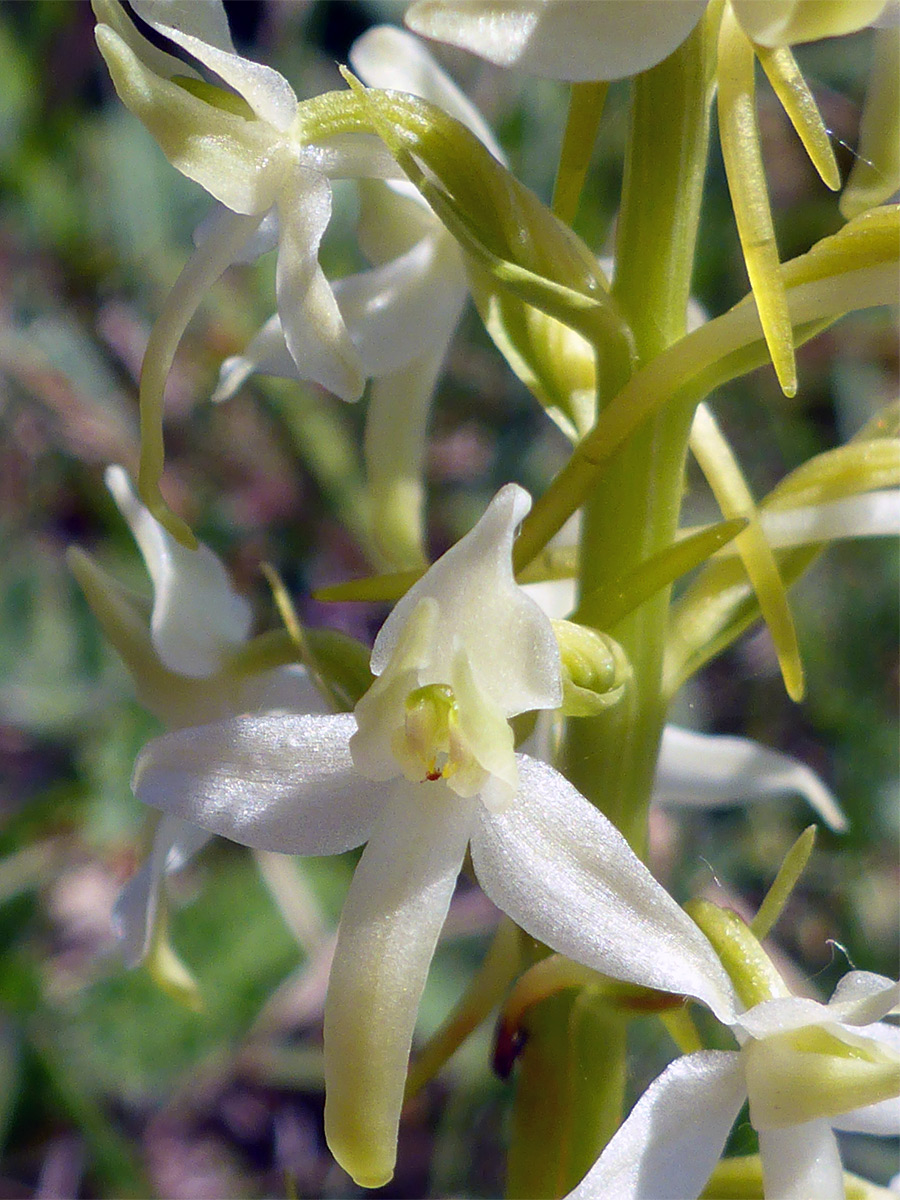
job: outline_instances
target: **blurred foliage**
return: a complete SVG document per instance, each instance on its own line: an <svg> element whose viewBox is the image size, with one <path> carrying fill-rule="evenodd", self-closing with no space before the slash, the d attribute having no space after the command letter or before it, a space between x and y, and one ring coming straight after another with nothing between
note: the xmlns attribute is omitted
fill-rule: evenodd
<svg viewBox="0 0 900 1200"><path fill-rule="evenodd" d="M101 482L106 463L136 464L136 378L149 327L206 210L206 197L167 165L146 131L117 105L94 49L89 4L0 4L0 686L0 1147L0 1195L89 1196L347 1195L353 1189L325 1151L321 1128L320 1018L329 942L353 862L333 859L297 864L297 892L271 885L247 851L215 845L174 886L173 943L198 980L204 1009L192 1013L162 992L145 971L125 972L116 956L109 910L150 840L149 821L129 793L133 756L156 727L134 704L124 672L102 641L62 557L73 541L93 551L123 582L145 588L136 552ZM834 786L853 824L844 840L826 834L775 938L786 955L826 993L846 964L896 973L897 547L851 544L828 555L794 593L810 698L797 710L783 696L772 651L764 635L748 637L678 699L678 714L698 727L743 732L809 760ZM272 262L231 270L190 327L169 387L167 488L175 506L228 562L257 607L261 629L276 622L257 564L276 563L305 617L368 637L384 614L355 604L328 608L309 599L310 587L359 574L360 411L300 385L261 381L215 409L206 402L221 359L239 350L272 308ZM563 440L497 357L471 312L453 349L435 417L428 472L434 552L467 529L497 485L511 477L538 491L565 459ZM853 318L800 352L801 396L785 401L767 370L732 385L714 401L758 495L804 457L842 441L891 395L898 353L890 325L878 315ZM510 1089L489 1075L487 1029L462 1050L444 1076L411 1104L391 1196L498 1195L503 1171L498 1152ZM655 868L680 896L726 880L737 906L753 911L806 815L794 804L765 804L744 812L655 817ZM340 85L335 65L367 23L399 14L398 3L229 4L239 47L279 66L302 96ZM460 54L441 54L508 145L514 170L547 198L566 101L560 88L493 71ZM835 199L821 189L777 110L763 94L762 124L783 257L799 252L839 224ZM436 1028L479 961L494 916L474 891L461 890L425 997L423 1032ZM802 50L828 125L841 147L854 144L869 44L864 36ZM747 290L719 162L711 162L696 295L710 311L721 311ZM601 253L609 243L627 122L627 89L613 86L577 229ZM330 273L355 269L354 195L341 188L323 256ZM710 498L692 473L687 518L710 516ZM852 1168L884 1178L893 1170L882 1146ZM298 947L291 918L317 930Z"/></svg>

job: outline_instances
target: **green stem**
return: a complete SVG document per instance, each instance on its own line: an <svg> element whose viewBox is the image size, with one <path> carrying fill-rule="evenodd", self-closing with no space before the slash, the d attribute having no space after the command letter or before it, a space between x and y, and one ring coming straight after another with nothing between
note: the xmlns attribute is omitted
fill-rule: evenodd
<svg viewBox="0 0 900 1200"><path fill-rule="evenodd" d="M639 366L649 363L685 333L707 150L711 96L710 41L704 22L673 56L635 80L630 135L617 236L615 295L632 332ZM610 577L635 568L672 543L678 524L691 411L682 405L665 407L621 444L586 501L581 544L582 620L592 622L591 599ZM661 676L669 590L664 588L613 630L631 660L635 681L633 710L570 721L566 751L566 775L618 825L640 854L645 848L647 811L664 711L661 695ZM607 398L619 390L622 380L603 380Z"/></svg>
<svg viewBox="0 0 900 1200"><path fill-rule="evenodd" d="M711 90L709 43L702 25L671 58L635 79L629 145L618 228L615 299L634 336L635 365L602 372L598 392L600 412L628 381L627 371L646 365L685 333L708 139ZM588 625L600 619L594 599L611 577L629 572L673 542L679 519L691 409L686 405L666 406L626 438L611 456L584 506L580 555L580 615ZM665 587L611 630L629 655L635 678L626 702L595 716L569 720L562 766L569 779L619 827L639 854L645 853L648 807L664 713L661 685L669 589ZM545 1123L553 1127L557 1194L564 1194L594 1160L621 1123L626 1062L626 1024L595 999L589 1006L590 1018L580 1021L578 1087L552 1075L565 1070L567 1059L559 1057L563 1020L569 1040L578 998L566 1012L553 1012L563 999L543 1004L523 1062L523 1084L511 1155L512 1167L528 1161L527 1139L536 1137L537 1121L527 1118L528 1104L543 1093L557 1109L542 1100ZM510 1180L529 1183L520 1167Z"/></svg>

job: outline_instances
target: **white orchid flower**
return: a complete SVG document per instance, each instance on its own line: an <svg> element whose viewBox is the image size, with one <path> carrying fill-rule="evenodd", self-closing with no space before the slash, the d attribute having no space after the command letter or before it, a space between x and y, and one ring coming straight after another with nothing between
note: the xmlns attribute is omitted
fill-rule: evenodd
<svg viewBox="0 0 900 1200"><path fill-rule="evenodd" d="M115 583L82 551L70 552L69 562L106 634L129 668L139 700L171 729L247 711L326 712L327 706L299 663L248 673L234 658L249 637L252 615L249 603L235 591L223 563L204 544L191 551L174 539L139 500L124 469L113 465L106 471L106 482L139 547L154 589L149 621L144 606ZM158 824L150 855L122 891L113 911L122 957L130 967L144 960L150 947L158 908L159 888L164 877L183 868L204 846L212 834L192 823L166 816Z"/></svg>
<svg viewBox="0 0 900 1200"><path fill-rule="evenodd" d="M667 57L686 39L703 14L708 0L536 0L416 0L406 13L405 22L418 34L463 48L499 66L514 67L532 75L571 82L626 78L652 67ZM781 46L855 31L877 19L887 0L731 0L736 16L752 39L765 46Z"/></svg>
<svg viewBox="0 0 900 1200"><path fill-rule="evenodd" d="M550 622L514 582L510 557L515 530L531 506L527 492L512 484L500 491L476 527L431 567L395 608L376 640L370 664L377 680L352 713L323 716L246 716L164 736L145 747L135 768L135 795L169 813L248 845L294 854L332 854L367 842L344 907L325 1011L326 1135L337 1160L364 1186L383 1185L392 1175L406 1067L418 1005L434 949L467 848L477 877L488 896L526 930L553 948L613 976L673 992L702 977L702 999L728 1020L735 1016L735 994L706 938L645 869L616 829L551 766L515 752L509 718L523 711L555 707L562 700L559 655Z"/></svg>
<svg viewBox="0 0 900 1200"><path fill-rule="evenodd" d="M152 512L188 546L194 541L190 530L168 509L159 487L164 461L162 419L166 379L181 337L205 293L228 266L277 242L276 291L283 338L300 372L346 400L357 400L363 392L365 373L317 254L332 211L332 179L399 178L401 174L379 139L358 129L324 97L300 103L286 80L274 70L241 57L233 48L222 0L135 0L132 10L156 32L183 50L217 81L204 80L193 67L160 50L140 34L118 0L93 0L97 20L96 38L122 102L147 126L174 167L206 189L222 206L176 282L151 333L142 365L140 393L142 432L139 490Z"/></svg>
<svg viewBox="0 0 900 1200"><path fill-rule="evenodd" d="M373 267L333 283L333 293L365 376L372 379L364 445L374 545L383 566L402 570L424 565L422 474L427 424L434 387L469 293L463 256L457 244L413 185L404 181L361 183L360 245ZM355 42L349 54L353 68L367 86L411 93L434 103L471 129L500 161L504 155L478 112L415 37L389 25L371 28ZM228 399L253 371L288 378L311 378L304 364L289 354L278 312L260 329L243 354L224 361L214 399Z"/></svg>
<svg viewBox="0 0 900 1200"><path fill-rule="evenodd" d="M239 255L269 212L277 212L278 257L276 287L285 340L292 356L306 375L346 399L358 399L363 387L363 370L326 278L317 261L318 248L331 214L331 180L398 174L380 143L365 134L347 134L311 141L310 119L286 80L272 69L239 56L233 47L222 0L134 0L133 11L156 32L174 43L233 92L206 83L189 65L158 50L139 33L116 0L95 0L97 41L122 102L144 122L174 166L207 190L229 211L197 249L190 299L195 306L198 295Z"/></svg>
<svg viewBox="0 0 900 1200"><path fill-rule="evenodd" d="M747 1098L751 1122L758 1133L766 1200L844 1200L844 1183L835 1130L890 1136L900 1134L900 1029L879 1020L898 1005L900 986L881 976L856 970L843 977L828 1004L783 993L758 1003L730 1024L741 1049L734 1051L704 1050L678 1058L652 1083L581 1183L569 1195L567 1200L692 1200L699 1196L721 1155L732 1125Z"/></svg>

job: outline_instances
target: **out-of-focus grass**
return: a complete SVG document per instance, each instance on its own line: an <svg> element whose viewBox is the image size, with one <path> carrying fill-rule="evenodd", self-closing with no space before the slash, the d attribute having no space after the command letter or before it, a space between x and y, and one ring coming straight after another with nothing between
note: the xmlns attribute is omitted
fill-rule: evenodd
<svg viewBox="0 0 900 1200"><path fill-rule="evenodd" d="M247 851L212 846L174 887L173 942L198 979L204 1009L193 1013L162 992L145 971L125 972L116 956L110 922L111 903L148 845L148 818L129 794L135 751L158 730L133 702L125 673L101 638L62 558L68 544L81 543L132 586L146 587L136 551L101 483L106 463L136 464L136 376L150 324L185 258L208 201L166 164L149 135L115 101L93 48L89 5L48 2L0 6L0 827L0 1187L8 1195L163 1196L347 1195L348 1181L331 1163L321 1136L320 1016L329 946L352 861L303 863L300 893L280 891L280 908ZM811 696L799 711L785 701L766 637L748 638L683 698L683 710L699 725L748 733L804 756L832 782L854 824L844 840L827 836L778 933L783 950L827 986L846 964L836 938L856 966L896 972L896 552L883 545L847 547L829 555L797 592L796 607ZM191 325L169 385L167 489L173 503L226 560L258 609L260 629L276 620L257 564L276 562L307 616L368 635L382 614L355 605L326 610L308 600L309 587L366 570L358 541L361 413L309 388L261 381L221 408L206 404L221 358L237 351L272 309L272 263L230 271ZM560 438L498 359L470 314L452 352L435 419L430 472L433 545L438 551L471 524L495 486L511 476L539 491L565 454ZM733 387L716 402L758 492L803 458L853 432L890 390L897 350L884 320L851 321L801 353L801 396L787 403L764 371ZM412 1104L391 1196L499 1192L503 1167L497 1151L510 1089L487 1075L487 1032L461 1054L447 1077ZM716 875L752 908L806 816L787 803L711 817L659 818L657 867L684 894ZM237 5L236 18L305 96L339 83L334 67L351 35L396 4ZM507 140L516 168L546 197L564 103L555 85L525 83L457 56L452 60ZM837 223L836 203L816 185L776 112L763 108L784 254L798 252ZM425 997L423 1029L435 1028L478 961L492 916L472 892L462 894ZM695 282L702 301L717 312L746 290L723 184L714 162L706 206L707 232ZM625 89L614 89L578 229L601 252L609 238L625 133ZM829 126L852 145L867 49L864 39L809 50ZM353 190L343 189L324 253L330 271L355 269ZM301 950L286 924L298 907L319 931ZM688 503L703 508L706 496L696 480Z"/></svg>

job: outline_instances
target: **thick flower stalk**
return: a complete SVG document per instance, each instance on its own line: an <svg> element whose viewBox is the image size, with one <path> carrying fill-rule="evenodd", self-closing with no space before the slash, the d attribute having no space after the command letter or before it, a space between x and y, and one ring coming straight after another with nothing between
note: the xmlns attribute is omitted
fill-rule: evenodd
<svg viewBox="0 0 900 1200"><path fill-rule="evenodd" d="M490 898L533 937L610 975L678 994L682 980L702 978L702 999L728 1020L734 1016L734 995L709 943L635 857L617 830L552 767L515 751L509 719L521 712L555 707L561 700L559 656L550 622L513 581L510 562L514 532L531 503L522 489L510 484L499 493L477 526L429 570L396 607L375 642L371 663L377 680L350 715L244 717L172 734L149 744L136 764L135 795L165 811L251 846L297 854L332 854L367 842L344 907L326 1005L326 1132L333 1153L360 1184L379 1187L392 1175L405 1072L418 1004L431 958L467 848L478 880ZM666 949L674 937L680 950L675 958Z"/></svg>

